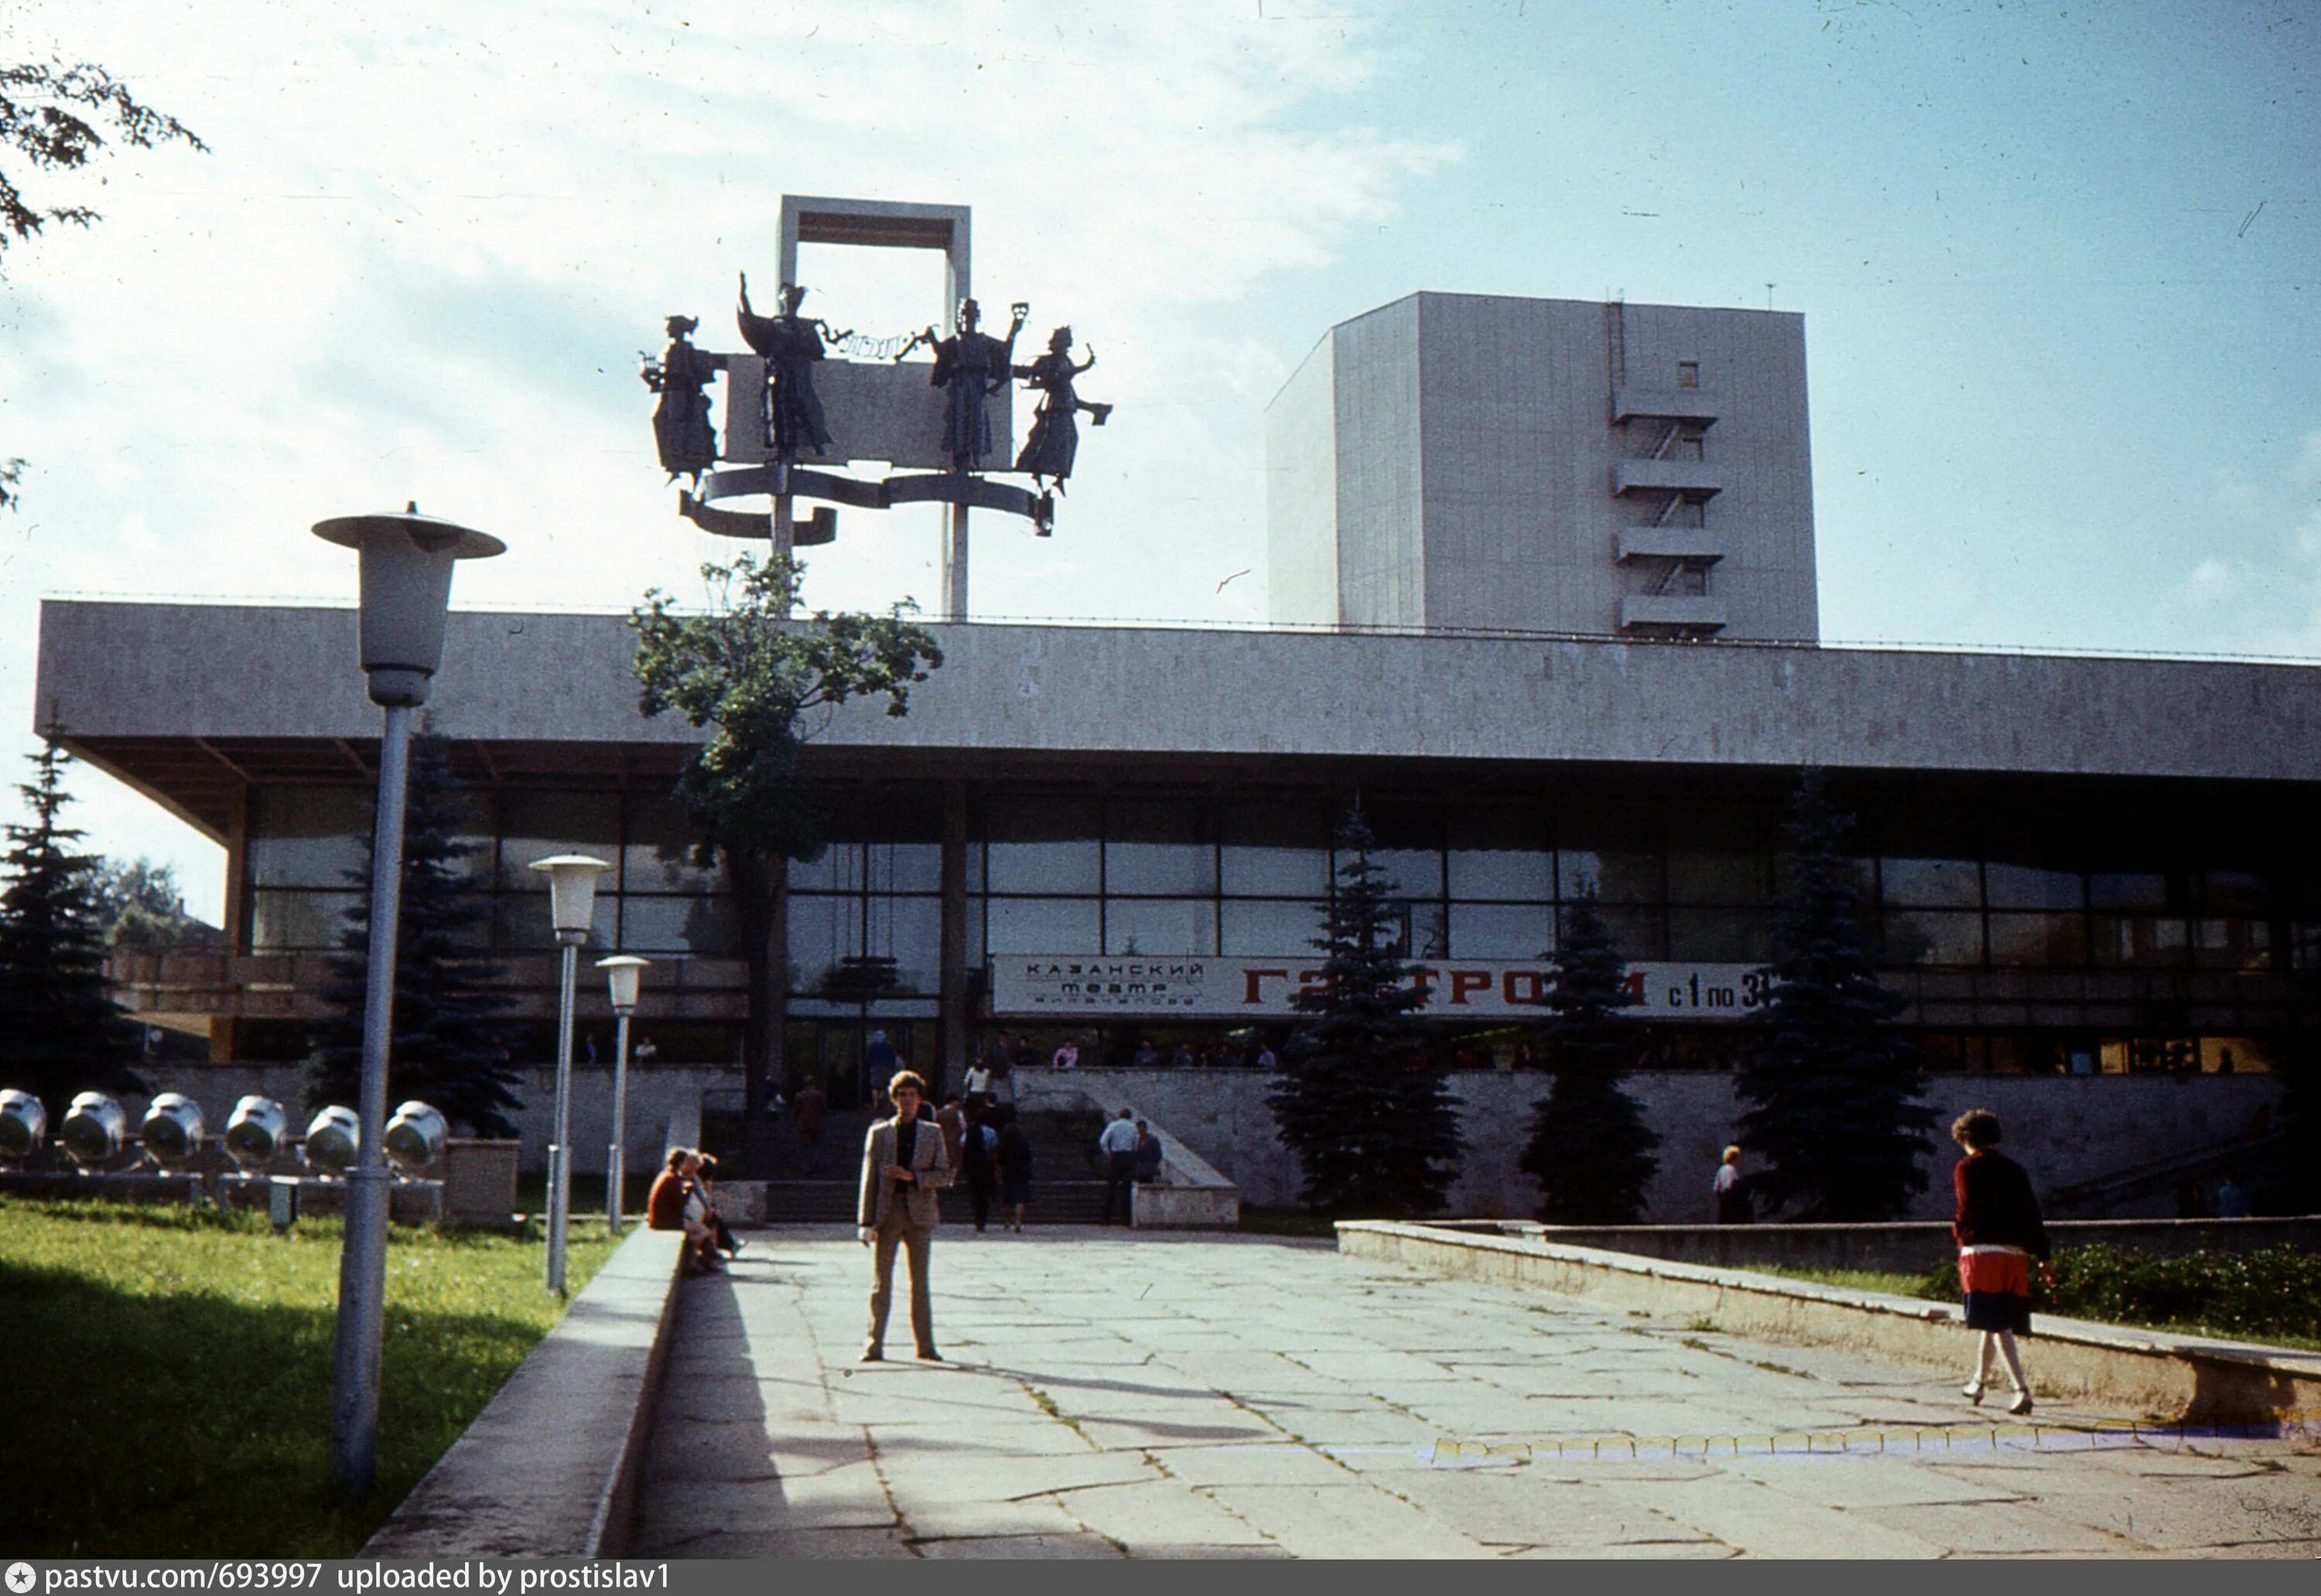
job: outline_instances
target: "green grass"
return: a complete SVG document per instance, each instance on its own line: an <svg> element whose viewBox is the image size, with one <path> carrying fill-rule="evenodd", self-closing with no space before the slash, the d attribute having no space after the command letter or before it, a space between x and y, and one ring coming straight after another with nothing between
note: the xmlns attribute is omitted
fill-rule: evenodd
<svg viewBox="0 0 2321 1596"><path fill-rule="evenodd" d="M2321 1256L2287 1246L2237 1253L2199 1251L2167 1258L2107 1244L2058 1251L2054 1262L2058 1282L2052 1289L2034 1276L2034 1311L2186 1335L2246 1340L2321 1351ZM1923 1275L1878 1272L1752 1266L1757 1272L1823 1283L1938 1300L1958 1301L1961 1289L1954 1259Z"/></svg>
<svg viewBox="0 0 2321 1596"><path fill-rule="evenodd" d="M1261 1208L1243 1203L1240 1210L1239 1230L1245 1233L1328 1240L1335 1240L1334 1219L1297 1208Z"/></svg>
<svg viewBox="0 0 2321 1596"><path fill-rule="evenodd" d="M174 1208L68 1202L11 1202L0 1208L0 1331L10 1400L0 1431L0 1480L7 1481L5 1537L10 1555L24 1556L350 1556L487 1403L562 1310L542 1287L543 1251L535 1230L530 1237L394 1229L389 1246L377 1488L360 1504L341 1504L327 1487L326 1436L341 1223L311 1218L277 1236L259 1215ZM610 1253L605 1234L575 1226L567 1275L576 1292Z"/></svg>

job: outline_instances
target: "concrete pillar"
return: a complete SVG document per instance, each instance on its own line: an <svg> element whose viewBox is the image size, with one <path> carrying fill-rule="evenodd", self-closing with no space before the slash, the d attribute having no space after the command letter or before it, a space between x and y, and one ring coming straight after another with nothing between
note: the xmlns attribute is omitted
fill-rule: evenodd
<svg viewBox="0 0 2321 1596"><path fill-rule="evenodd" d="M953 780L945 786L940 876L940 1012L944 1090L960 1090L968 1066L968 1030L970 1018L968 1001L967 896L968 796L965 782Z"/></svg>

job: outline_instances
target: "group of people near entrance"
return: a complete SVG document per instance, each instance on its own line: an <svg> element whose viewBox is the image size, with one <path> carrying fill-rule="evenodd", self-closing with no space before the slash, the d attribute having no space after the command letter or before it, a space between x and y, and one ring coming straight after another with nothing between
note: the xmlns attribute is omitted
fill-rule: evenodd
<svg viewBox="0 0 2321 1596"><path fill-rule="evenodd" d="M2007 1412L2027 1415L2034 1406L2015 1338L2031 1328L2031 1277L2034 1268L2051 1287L2054 1284L2050 1245L2027 1172L1997 1150L2003 1130L1996 1114L1978 1108L1957 1117L1950 1130L1962 1154L1953 1170L1955 1211L1951 1231L1957 1249L1965 1326L1980 1333L1972 1371L1961 1394L1979 1407L1998 1368L2003 1368L2011 1393ZM1748 1224L1754 1218L1748 1181L1739 1170L1744 1150L1737 1145L1725 1147L1711 1187L1717 1224Z"/></svg>

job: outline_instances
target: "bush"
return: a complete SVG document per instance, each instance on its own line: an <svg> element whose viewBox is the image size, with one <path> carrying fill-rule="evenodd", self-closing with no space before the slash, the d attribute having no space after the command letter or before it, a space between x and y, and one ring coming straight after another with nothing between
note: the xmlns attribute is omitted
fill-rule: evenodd
<svg viewBox="0 0 2321 1596"><path fill-rule="evenodd" d="M2097 1245L2059 1252L2053 1263L2058 1283L2052 1289L2034 1275L2034 1310L2110 1323L2180 1327L2249 1339L2312 1338L2321 1325L2321 1257L2287 1245L2239 1253L2197 1252L2177 1257L2156 1256L2120 1246ZM1954 1258L1931 1272L1918 1293L1927 1299L1958 1300L1961 1288Z"/></svg>

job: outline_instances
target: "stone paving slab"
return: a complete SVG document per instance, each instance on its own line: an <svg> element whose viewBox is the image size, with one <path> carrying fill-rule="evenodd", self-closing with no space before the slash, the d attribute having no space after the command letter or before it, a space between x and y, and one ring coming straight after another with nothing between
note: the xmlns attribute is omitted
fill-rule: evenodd
<svg viewBox="0 0 2321 1596"><path fill-rule="evenodd" d="M904 1355L861 1365L869 1261L848 1230L830 1226L758 1234L731 1272L687 1283L633 1545L635 1555L976 1558L1373 1556L1596 1557L2099 1555L2311 1556L2321 1541L2321 1446L2292 1441L2086 1446L2088 1426L2136 1417L2042 1402L2039 1416L2079 1449L2031 1452L1991 1438L2010 1421L1961 1404L1952 1383L1834 1350L1779 1346L1520 1287L1431 1278L1406 1267L1260 1237L1224 1236L1161 1244L1088 1227L975 1237L962 1227L938 1233L933 1272L942 1364L909 1359L905 1303L895 1305Z"/></svg>

